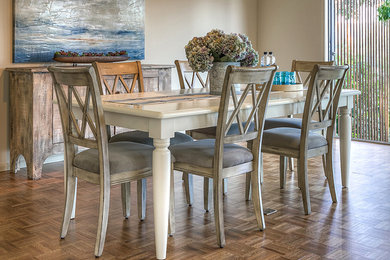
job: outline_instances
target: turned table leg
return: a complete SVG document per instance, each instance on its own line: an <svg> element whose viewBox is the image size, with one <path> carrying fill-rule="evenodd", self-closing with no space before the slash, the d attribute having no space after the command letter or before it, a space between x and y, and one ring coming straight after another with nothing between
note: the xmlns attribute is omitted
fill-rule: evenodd
<svg viewBox="0 0 390 260"><path fill-rule="evenodd" d="M155 235L156 255L157 259L165 259L166 257L168 227L169 202L170 188L171 154L168 149L170 142L170 138L162 139L154 138L154 143L155 149L153 152L153 192Z"/></svg>

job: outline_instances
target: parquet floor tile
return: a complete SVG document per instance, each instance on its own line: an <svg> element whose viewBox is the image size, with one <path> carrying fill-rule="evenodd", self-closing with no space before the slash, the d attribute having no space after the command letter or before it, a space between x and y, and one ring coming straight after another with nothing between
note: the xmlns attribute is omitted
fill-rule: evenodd
<svg viewBox="0 0 390 260"><path fill-rule="evenodd" d="M390 146L356 142L352 142L352 170L350 187L342 190L341 185L338 155L339 151L335 149L335 164L337 188L339 201L336 205L332 203L324 175L320 158L309 159L309 175L312 209L312 215L304 216L300 191L297 187L297 177L295 172L288 172L286 189L279 189L278 156L265 155L263 194L264 207L278 209L277 213L265 217L267 228L263 233L257 230L252 203L245 201L244 189L245 181L244 175L229 179L228 194L224 198L225 229L227 246L222 249L217 247L214 226L213 211L206 213L203 209L203 179L194 176L194 204L189 208L185 203L184 190L180 174L175 174L176 210L176 234L168 239L168 259L329 259L390 259ZM42 180L36 181L27 180L24 169L15 175L8 172L0 172L0 259L94 259L94 248L98 211L98 187L83 181L79 182L78 189L76 219L71 222L67 237L63 240L59 239L59 232L64 200L63 189L63 163L45 164ZM112 191L109 220L105 248L101 259L155 259L154 242L152 194L152 180L148 178L147 218L141 222L137 219L136 198L136 184L132 184L131 217L127 220L122 217L120 194L120 186L113 186Z"/></svg>

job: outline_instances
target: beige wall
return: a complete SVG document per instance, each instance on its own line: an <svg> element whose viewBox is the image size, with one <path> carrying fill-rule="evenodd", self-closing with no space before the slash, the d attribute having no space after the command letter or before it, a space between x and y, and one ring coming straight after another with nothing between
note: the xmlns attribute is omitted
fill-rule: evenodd
<svg viewBox="0 0 390 260"><path fill-rule="evenodd" d="M247 34L253 42L255 47L257 46L257 20L258 0L163 0L145 0L146 17L145 20L145 59L144 63L165 64L173 64L174 59L185 59L184 46L192 37L202 35L214 28L224 29L227 32L239 32ZM12 64L12 0L0 0L0 7L0 115L0 171L5 170L8 166L9 157L8 152L8 126L7 119L8 91L5 86L4 81L4 68L11 66L16 66ZM176 72L173 72L173 83L177 84Z"/></svg>
<svg viewBox="0 0 390 260"><path fill-rule="evenodd" d="M276 63L280 66L280 70L291 70L291 62L293 59L302 60L323 60L325 56L325 40L324 36L325 6L324 0L259 0L258 11L258 50L261 55L265 51L273 51L276 58Z"/></svg>
<svg viewBox="0 0 390 260"><path fill-rule="evenodd" d="M184 46L193 36L200 36L214 28L222 29L228 32L239 32L247 34L259 52L268 51L274 52L281 70L290 70L291 59L312 60L324 60L325 47L324 40L324 0L188 0L145 0L146 5L145 32L145 63L164 64L173 64L173 59L185 59ZM8 91L4 83L4 68L11 66L21 66L12 64L12 0L0 0L0 172L8 167L9 158L8 151ZM173 71L172 81L177 88L177 72Z"/></svg>

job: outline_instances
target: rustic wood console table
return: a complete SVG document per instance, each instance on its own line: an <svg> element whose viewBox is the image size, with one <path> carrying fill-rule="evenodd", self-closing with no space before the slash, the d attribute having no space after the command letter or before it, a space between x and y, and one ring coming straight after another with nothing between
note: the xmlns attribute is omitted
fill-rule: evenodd
<svg viewBox="0 0 390 260"><path fill-rule="evenodd" d="M52 79L46 67L41 67L31 67L7 68L6 70L9 74L9 83L10 105L9 109L10 125L10 171L15 172L19 168L16 164L20 155L22 155L26 162L28 179L40 179L44 161L51 155L63 152L63 148L61 123L57 105L53 104L53 99L56 94L53 92ZM145 91L155 91L170 90L171 86L171 69L175 66L167 65L146 65L142 65L144 81Z"/></svg>

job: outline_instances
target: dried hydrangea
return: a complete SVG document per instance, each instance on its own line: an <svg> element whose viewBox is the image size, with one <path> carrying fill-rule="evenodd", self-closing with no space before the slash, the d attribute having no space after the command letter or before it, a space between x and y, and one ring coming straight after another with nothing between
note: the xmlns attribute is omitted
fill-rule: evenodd
<svg viewBox="0 0 390 260"><path fill-rule="evenodd" d="M252 48L247 52L243 60L241 60L241 66L248 67L253 67L257 65L259 61L259 56L257 51L256 51Z"/></svg>
<svg viewBox="0 0 390 260"><path fill-rule="evenodd" d="M208 71L212 66L212 62L241 62L241 66L256 66L258 62L258 54L252 47L252 45L247 36L240 34L225 34L222 30L214 29L208 33L203 37L194 37L185 47L186 55L190 65L194 71Z"/></svg>
<svg viewBox="0 0 390 260"><path fill-rule="evenodd" d="M202 72L210 70L213 65L213 62L241 62L241 66L256 66L259 61L259 55L253 48L251 43L246 35L242 34L225 34L222 30L214 29L206 34L204 37L194 37L185 47L186 56L191 67L194 71L200 71Z"/></svg>
<svg viewBox="0 0 390 260"><path fill-rule="evenodd" d="M206 47L195 46L193 49L188 52L187 57L189 61L190 65L194 71L198 71L203 72L207 71L211 69L214 58L211 54L209 49Z"/></svg>

